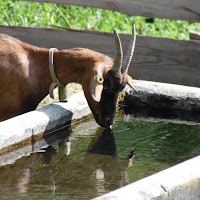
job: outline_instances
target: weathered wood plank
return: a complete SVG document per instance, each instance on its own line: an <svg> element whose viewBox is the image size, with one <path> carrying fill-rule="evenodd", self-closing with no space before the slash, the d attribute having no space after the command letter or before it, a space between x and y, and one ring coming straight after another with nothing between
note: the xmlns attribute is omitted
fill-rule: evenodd
<svg viewBox="0 0 200 200"><path fill-rule="evenodd" d="M147 80L165 82L200 87L200 41L183 41L163 38L149 37L137 36L135 53L134 56L133 61L129 69L129 73L133 78ZM49 29L21 27L12 27L0 26L0 33L5 33L20 39L23 41L42 47L55 47L59 49L67 49L77 47L89 48L101 52L114 58L114 42L112 33L107 33L88 31L65 31ZM129 42L130 36L122 34L120 35L125 52Z"/></svg>
<svg viewBox="0 0 200 200"><path fill-rule="evenodd" d="M191 31L190 32L190 39L195 40L200 40L200 33L195 32Z"/></svg>
<svg viewBox="0 0 200 200"><path fill-rule="evenodd" d="M26 1L34 1L41 2L56 3L61 4L76 5L92 7L106 9L117 11L131 15L137 16L156 17L160 18L177 19L189 21L200 22L200 1L198 0L175 0L177 1L171 0L127 0L91 0L93 1L85 0L23 0Z"/></svg>

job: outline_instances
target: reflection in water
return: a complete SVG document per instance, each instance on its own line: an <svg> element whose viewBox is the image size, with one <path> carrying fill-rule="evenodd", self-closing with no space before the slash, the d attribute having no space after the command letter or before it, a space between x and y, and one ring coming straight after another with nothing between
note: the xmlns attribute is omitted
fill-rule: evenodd
<svg viewBox="0 0 200 200"><path fill-rule="evenodd" d="M115 157L116 155L117 157L117 149L116 145L115 136L111 129L107 129L99 128L96 133L96 135L94 139L91 142L88 149L88 153L93 154L107 155Z"/></svg>
<svg viewBox="0 0 200 200"><path fill-rule="evenodd" d="M59 145L59 150L63 152L68 156L70 154L71 146L71 141L67 140L67 141L60 142Z"/></svg>
<svg viewBox="0 0 200 200"><path fill-rule="evenodd" d="M0 168L0 186L2 194L6 194L8 189L12 193L25 195L29 195L29 199L33 198L35 193L40 199L52 196L67 196L74 199L86 199L94 197L109 191L120 187L128 183L127 170L130 161L129 158L125 159L120 159L117 155L117 150L114 133L110 130L106 130L100 127L96 132L96 135L92 137L85 137L77 139L69 137L57 144L49 146L38 153L31 154L29 157L24 157L20 159L13 165L4 166ZM85 140L90 140L85 142L89 145L85 148L83 147ZM79 155L81 151L85 151L83 155Z"/></svg>
<svg viewBox="0 0 200 200"><path fill-rule="evenodd" d="M96 189L100 192L104 192L118 188L128 183L127 173L127 169L130 165L129 166L130 160L132 158L120 159L117 155L117 150L115 138L115 135L111 130L107 129L102 132L101 133L102 129L101 127L97 132L96 136L91 143L90 142L89 148L84 158L84 162L87 166L87 163L93 163L89 165L91 170L95 175Z"/></svg>
<svg viewBox="0 0 200 200"><path fill-rule="evenodd" d="M19 154L15 156L15 160L19 159L13 164L5 165L7 163L13 163L13 159L9 160L10 157L14 157L13 151L7 155L0 155L0 165L4 165L0 167L0 189L1 199L54 199L79 199L77 200L89 199L118 188L126 184L137 180L161 170L199 154L200 150L200 126L196 125L192 126L184 124L180 124L157 122L138 121L130 118L128 122L126 121L116 122L114 126L114 133L110 130L100 128L96 129L91 126L84 132L80 132L82 127L77 131L76 129L70 132L66 130L44 138L44 141L39 141L31 146L23 147L23 151L18 149L14 152ZM32 149L39 152L30 154ZM138 154L134 157L136 147ZM22 152L27 156L21 156Z"/></svg>
<svg viewBox="0 0 200 200"><path fill-rule="evenodd" d="M28 169L24 169L22 175L21 179L19 180L18 184L17 188L18 186L18 191L19 193L23 193L23 194L28 192L28 185L30 181L30 170Z"/></svg>

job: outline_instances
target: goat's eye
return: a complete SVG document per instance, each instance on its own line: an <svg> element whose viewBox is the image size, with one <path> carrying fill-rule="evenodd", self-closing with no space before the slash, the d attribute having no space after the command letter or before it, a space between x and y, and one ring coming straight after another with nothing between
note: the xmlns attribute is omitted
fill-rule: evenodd
<svg viewBox="0 0 200 200"><path fill-rule="evenodd" d="M103 77L99 75L98 77L97 75L97 82L101 84L104 82L104 78Z"/></svg>

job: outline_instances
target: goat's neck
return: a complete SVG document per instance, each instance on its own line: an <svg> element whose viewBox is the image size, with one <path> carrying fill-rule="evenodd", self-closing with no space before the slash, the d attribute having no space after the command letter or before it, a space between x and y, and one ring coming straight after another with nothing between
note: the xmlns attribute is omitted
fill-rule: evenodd
<svg viewBox="0 0 200 200"><path fill-rule="evenodd" d="M108 57L104 55L87 49L76 48L78 49L65 50L61 51L55 51L53 56L54 58L54 69L57 77L61 84L67 84L72 82L79 83L83 85L83 83L90 81L91 77L91 72L98 64L103 62ZM36 65L32 68L34 71L35 77L38 77L39 84L38 92L41 93L42 98L48 94L48 91L50 86L52 82L52 80L49 69L49 50L47 49L40 49L40 51L35 51L33 56L34 58L37 53L37 62L33 64Z"/></svg>
<svg viewBox="0 0 200 200"><path fill-rule="evenodd" d="M78 83L82 84L82 80L85 73L86 68L88 68L85 63L83 57L80 57L76 54L72 53L72 51L70 50L64 50L66 51L62 51L54 52L54 69L57 77L60 82L60 83L65 85L72 82Z"/></svg>
<svg viewBox="0 0 200 200"><path fill-rule="evenodd" d="M97 70L95 69L100 68L100 66L104 68L112 66L112 59L105 55L88 49L77 48L75 49L74 49L59 51L54 52L54 66L56 74L59 80L62 84L65 84L73 82L82 84L86 81L85 79L87 79L87 81L90 81L92 75L92 71ZM103 66L103 63L107 63L105 64Z"/></svg>

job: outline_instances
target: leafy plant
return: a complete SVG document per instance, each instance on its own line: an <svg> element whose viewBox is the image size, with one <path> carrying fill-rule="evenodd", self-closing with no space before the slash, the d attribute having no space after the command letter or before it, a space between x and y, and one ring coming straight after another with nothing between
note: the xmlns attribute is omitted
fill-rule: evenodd
<svg viewBox="0 0 200 200"><path fill-rule="evenodd" d="M137 33L138 34L146 36L153 36L166 37L178 39L189 39L189 30L200 32L200 23L194 23L177 20L159 19L155 18L152 23L147 23L146 17L131 16L121 13L107 10L85 7L66 5L61 5L49 3L43 3L20 1L2 0L0 3L0 24L10 26L26 26L43 27L47 27L56 28L55 26L68 27L78 29L86 29L102 31L107 32L112 32L113 28L122 33L127 33L131 34L132 24L135 24ZM49 25L55 25L54 27Z"/></svg>

